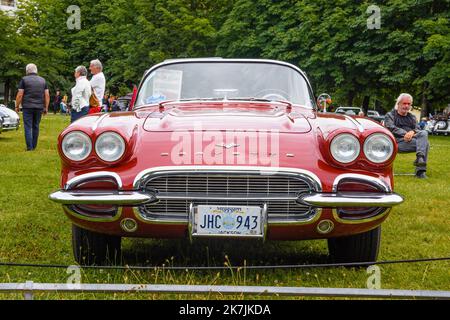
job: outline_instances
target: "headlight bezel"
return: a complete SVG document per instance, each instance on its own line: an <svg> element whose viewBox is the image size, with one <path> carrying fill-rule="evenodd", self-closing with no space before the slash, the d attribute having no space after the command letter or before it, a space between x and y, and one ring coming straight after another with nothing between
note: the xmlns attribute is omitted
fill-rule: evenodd
<svg viewBox="0 0 450 320"><path fill-rule="evenodd" d="M394 153L395 149L395 145L391 138L387 135L383 133L379 132L375 132L366 137L366 138L362 147L365 158L370 162L377 165L381 165L389 161L392 157ZM369 154L369 152L365 151L368 149L368 145L372 140L378 138L376 137L380 137L382 138L389 143L390 147L390 152L387 157L380 161L381 160L374 160Z"/></svg>
<svg viewBox="0 0 450 320"><path fill-rule="evenodd" d="M86 160L92 153L92 141L88 134L84 133L84 132L79 130L75 130L68 133L64 135L63 139L61 141L61 150L63 155L69 160L75 162L82 162ZM71 156L70 155L66 150L65 145L67 144L67 140L74 135L78 135L84 139L85 139L86 145L88 150L83 157L79 158Z"/></svg>
<svg viewBox="0 0 450 320"><path fill-rule="evenodd" d="M361 153L361 145L359 140L358 137L353 134L347 132L343 132L338 134L332 138L330 142L329 147L330 154L333 160L340 164L344 164L347 165L352 163L356 161L359 157ZM355 142L355 147L356 151L354 156L353 156L349 159L345 160L337 158L333 149L338 140L336 139L342 139L348 137L351 139Z"/></svg>
<svg viewBox="0 0 450 320"><path fill-rule="evenodd" d="M113 131L106 131L102 133L96 138L96 140L94 146L95 153L99 160L100 160L108 164L117 162L121 160L124 156L126 152L127 146L127 145L123 136L117 132ZM118 140L120 143L122 147L122 152L117 156L113 158L109 158L109 159L103 155L100 149L99 151L99 144L105 136L112 136L116 138L120 138Z"/></svg>

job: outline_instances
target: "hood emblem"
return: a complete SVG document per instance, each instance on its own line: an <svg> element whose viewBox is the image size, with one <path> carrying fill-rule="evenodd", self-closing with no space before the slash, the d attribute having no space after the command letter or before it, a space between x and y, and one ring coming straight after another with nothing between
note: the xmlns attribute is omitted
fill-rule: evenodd
<svg viewBox="0 0 450 320"><path fill-rule="evenodd" d="M225 144L223 143L221 144L217 144L216 147L221 147L226 149L230 149L235 147L239 147L239 145L234 143Z"/></svg>

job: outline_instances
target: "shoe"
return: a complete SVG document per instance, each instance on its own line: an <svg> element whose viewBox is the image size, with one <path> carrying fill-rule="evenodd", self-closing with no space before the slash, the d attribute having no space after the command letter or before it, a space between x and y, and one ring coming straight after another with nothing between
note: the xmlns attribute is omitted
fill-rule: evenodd
<svg viewBox="0 0 450 320"><path fill-rule="evenodd" d="M425 171L418 171L416 174L416 178L422 179L426 179L427 178L426 173Z"/></svg>
<svg viewBox="0 0 450 320"><path fill-rule="evenodd" d="M414 162L414 166L419 167L425 167L426 165L425 157L423 155L419 154Z"/></svg>

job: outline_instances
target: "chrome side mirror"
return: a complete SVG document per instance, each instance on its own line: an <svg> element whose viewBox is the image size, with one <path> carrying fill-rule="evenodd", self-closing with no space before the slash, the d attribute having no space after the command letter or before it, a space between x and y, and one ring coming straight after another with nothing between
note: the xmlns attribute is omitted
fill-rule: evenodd
<svg viewBox="0 0 450 320"><path fill-rule="evenodd" d="M317 99L318 110L323 112L326 113L327 111L327 106L329 106L332 102L331 96L330 95L326 93L321 93Z"/></svg>

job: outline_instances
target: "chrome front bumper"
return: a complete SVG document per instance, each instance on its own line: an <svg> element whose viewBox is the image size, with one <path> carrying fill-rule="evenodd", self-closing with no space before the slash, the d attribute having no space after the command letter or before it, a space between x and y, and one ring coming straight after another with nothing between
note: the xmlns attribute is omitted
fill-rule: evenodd
<svg viewBox="0 0 450 320"><path fill-rule="evenodd" d="M19 124L15 125L14 124L12 125L7 125L6 127L4 123L2 128L3 132L10 131L18 130L19 128Z"/></svg>
<svg viewBox="0 0 450 320"><path fill-rule="evenodd" d="M139 206L153 201L156 199L154 195L135 191L58 191L50 194L49 199L55 202L66 205L108 205L131 206Z"/></svg>
<svg viewBox="0 0 450 320"><path fill-rule="evenodd" d="M395 193L375 193L340 192L336 193L317 193L302 195L297 199L297 202L306 204L315 207L329 207L333 208L350 207L391 207L402 203L404 200L401 196Z"/></svg>
<svg viewBox="0 0 450 320"><path fill-rule="evenodd" d="M304 194L299 196L296 201L313 207L322 208L357 207L391 207L400 204L404 201L402 197L395 193L358 193L341 192L337 193L318 193ZM108 205L139 206L159 200L157 195L135 191L58 191L53 193L49 196L50 200L61 204L70 205L84 204L97 205Z"/></svg>
<svg viewBox="0 0 450 320"><path fill-rule="evenodd" d="M201 191L186 193L182 192L166 191L141 185L148 175L158 174L168 172L193 172L194 176L198 172L210 171L223 173L232 169L224 167L197 167L163 167L146 170L135 177L134 190L124 191L122 180L118 174L106 171L89 173L77 176L68 181L62 190L56 191L49 196L50 200L65 206L67 210L73 210L69 207L80 205L102 205L122 207L126 206L133 207L136 217L144 222L153 223L188 223L188 215L170 212L166 215L147 211L147 207L162 206L169 201L175 201L175 209L182 211L181 206L176 201L188 201L187 203L201 204L206 201L217 203L240 202L253 202L252 205L270 205L271 201L296 204L300 207L306 207L310 209L302 216L293 215L280 218L277 214L268 217L268 223L280 225L289 224L310 224L320 219L322 208L329 208L333 210L333 216L342 223L361 223L382 218L389 212L389 208L402 203L404 201L401 196L393 192L389 186L384 180L364 175L350 174L343 174L335 178L332 188L332 192L323 192L321 182L313 173L298 169L281 169L276 173L263 168L258 168L262 175L283 173L299 175L305 179L309 177L311 189L288 194L282 193L260 194L254 193L250 195L242 194L220 194ZM339 181L350 178L376 185L379 192L346 192L338 190ZM103 190L77 190L77 186L90 181L101 181L105 179L115 181L118 188ZM356 214L351 218L340 219L339 212L349 207L356 208L381 208L373 216L367 217L360 213L361 217ZM85 208L78 208L85 214L80 216L80 212L71 212L81 219L92 219L99 222L98 213L84 212ZM249 167L232 167L233 173L249 173ZM120 218L117 216L106 221L114 221Z"/></svg>

